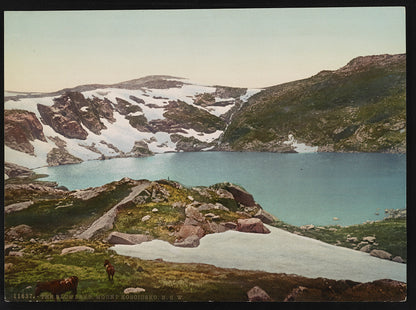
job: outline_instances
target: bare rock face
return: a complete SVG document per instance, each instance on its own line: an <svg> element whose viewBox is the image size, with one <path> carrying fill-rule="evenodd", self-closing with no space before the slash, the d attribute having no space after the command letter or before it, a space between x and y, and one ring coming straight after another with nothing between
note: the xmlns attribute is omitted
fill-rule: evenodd
<svg viewBox="0 0 416 310"><path fill-rule="evenodd" d="M57 132L68 138L73 138L85 140L88 135L87 131L81 126L83 125L95 134L100 134L101 130L106 128L106 127L100 118L105 118L111 122L116 121L113 117L113 109L111 105L111 102L106 99L102 100L98 98L85 98L80 92L68 92L63 95L54 99L54 105L50 107L40 104L36 105L44 123L52 127Z"/></svg>
<svg viewBox="0 0 416 310"><path fill-rule="evenodd" d="M18 110L4 110L4 141L5 145L15 150L29 154L34 156L34 148L30 141L34 141L36 139L46 142L46 139L43 133L43 127L42 125L33 112Z"/></svg>
<svg viewBox="0 0 416 310"><path fill-rule="evenodd" d="M269 224L273 223L276 219L274 216L262 209L258 209L260 210L254 215L255 218L259 218L263 223Z"/></svg>
<svg viewBox="0 0 416 310"><path fill-rule="evenodd" d="M47 162L49 166L55 166L62 165L79 163L83 162L83 160L71 154L64 148L53 148L47 155Z"/></svg>
<svg viewBox="0 0 416 310"><path fill-rule="evenodd" d="M233 185L228 186L227 189L233 196L233 197L237 202L249 207L253 206L257 205L256 204L252 195L240 187L232 184Z"/></svg>
<svg viewBox="0 0 416 310"><path fill-rule="evenodd" d="M236 230L241 232L258 233L270 233L270 230L265 227L260 219L256 218L250 218L248 219L238 219L237 226Z"/></svg>
<svg viewBox="0 0 416 310"><path fill-rule="evenodd" d="M148 144L144 141L143 140L139 141L135 141L135 143L131 151L129 152L131 153L136 157L142 157L149 156L153 154L153 152L149 150Z"/></svg>
<svg viewBox="0 0 416 310"><path fill-rule="evenodd" d="M120 244L131 245L138 244L152 240L150 236L142 234L131 234L116 232L111 232L107 240L109 243L114 244Z"/></svg>
<svg viewBox="0 0 416 310"><path fill-rule="evenodd" d="M74 138L78 139L85 140L88 134L79 122L79 118L73 118L71 117L73 113L67 114L67 112L56 109L55 110L51 107L40 104L36 105L44 123L50 126L58 133L68 138Z"/></svg>
<svg viewBox="0 0 416 310"><path fill-rule="evenodd" d="M247 295L250 302L263 302L272 301L270 297L264 290L257 286L255 286L247 292Z"/></svg>
<svg viewBox="0 0 416 310"><path fill-rule="evenodd" d="M4 171L7 176L12 178L13 177L26 176L30 176L34 175L34 172L28 168L11 163L9 163L5 162L4 167L5 171Z"/></svg>

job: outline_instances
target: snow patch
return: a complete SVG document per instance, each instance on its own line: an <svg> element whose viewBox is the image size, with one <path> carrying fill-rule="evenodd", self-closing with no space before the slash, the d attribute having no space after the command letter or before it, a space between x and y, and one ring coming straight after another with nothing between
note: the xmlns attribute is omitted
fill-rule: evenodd
<svg viewBox="0 0 416 310"><path fill-rule="evenodd" d="M244 95L240 96L240 101L241 99L244 103L245 102L252 96L263 90L264 89L247 89L246 93Z"/></svg>
<svg viewBox="0 0 416 310"><path fill-rule="evenodd" d="M21 152L14 150L7 146L4 146L4 148L5 162L9 162L12 163L32 169L44 166L46 165L46 160L42 157L35 156L27 154L28 153Z"/></svg>
<svg viewBox="0 0 416 310"><path fill-rule="evenodd" d="M316 145L315 147L311 146L307 146L306 144L302 143L298 143L297 141L292 134L289 134L288 137L289 140L282 143L293 146L296 152L301 153L313 153L318 151L318 147Z"/></svg>
<svg viewBox="0 0 416 310"><path fill-rule="evenodd" d="M338 280L347 279L360 282L368 282L380 279L391 279L406 282L406 265L377 258L363 252L327 244L317 240L299 236L265 224L271 233L265 234L244 233L230 230L222 233L209 234L201 238L199 247L193 248L176 247L163 240L154 240L136 245L116 245L111 248L121 255L136 257L147 260L161 258L166 261L182 263L201 263L210 264L224 268L235 268L243 270L258 270L277 273L295 274L311 278L321 277Z"/></svg>
<svg viewBox="0 0 416 310"><path fill-rule="evenodd" d="M186 134L182 133L180 135L187 137L193 137L198 140L203 142L207 142L209 143L219 138L223 132L224 131L218 130L213 133L205 133L196 131L193 129L186 129L187 133Z"/></svg>

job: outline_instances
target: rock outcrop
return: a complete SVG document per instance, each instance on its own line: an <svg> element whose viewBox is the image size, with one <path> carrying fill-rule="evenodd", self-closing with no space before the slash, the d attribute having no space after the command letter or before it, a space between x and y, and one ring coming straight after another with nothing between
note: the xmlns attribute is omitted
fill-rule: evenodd
<svg viewBox="0 0 416 310"><path fill-rule="evenodd" d="M255 218L259 218L262 222L266 224L270 224L276 221L278 219L271 214L267 212L263 209L259 209L259 210L254 216Z"/></svg>
<svg viewBox="0 0 416 310"><path fill-rule="evenodd" d="M251 218L247 219L238 219L237 224L236 230L241 232L256 233L270 233L269 229L263 225L263 223L260 219L256 218Z"/></svg>
<svg viewBox="0 0 416 310"><path fill-rule="evenodd" d="M57 132L68 138L72 138L84 140L88 137L88 132L84 129L82 125L91 131L96 134L100 134L101 130L106 128L106 127L100 118L104 118L111 122L116 121L113 117L113 108L110 102L106 99L102 100L96 97L92 99L86 98L80 92L68 92L54 99L54 104L49 106L38 104L37 107L44 123L50 126Z"/></svg>
<svg viewBox="0 0 416 310"><path fill-rule="evenodd" d="M152 240L153 238L148 235L140 234L131 234L116 232L112 232L108 237L107 241L111 244L118 244L131 245L138 244Z"/></svg>
<svg viewBox="0 0 416 310"><path fill-rule="evenodd" d="M33 232L32 227L29 226L24 224L23 224L16 226L12 227L5 232L5 240L15 240L33 235Z"/></svg>
<svg viewBox="0 0 416 310"><path fill-rule="evenodd" d="M70 164L75 164L83 162L83 160L71 154L64 148L53 148L47 155L47 162L49 166L54 166Z"/></svg>
<svg viewBox="0 0 416 310"><path fill-rule="evenodd" d="M255 286L247 292L248 300L251 302L267 302L272 301L270 297L263 289L258 286Z"/></svg>
<svg viewBox="0 0 416 310"><path fill-rule="evenodd" d="M19 177L29 177L34 175L35 174L31 169L18 165L11 163L5 162L4 165L5 174L10 178Z"/></svg>
<svg viewBox="0 0 416 310"><path fill-rule="evenodd" d="M232 184L228 186L227 185L226 190L229 191L233 196L233 197L237 202L242 204L246 206L255 206L256 204L252 195L237 185Z"/></svg>
<svg viewBox="0 0 416 310"><path fill-rule="evenodd" d="M21 110L4 110L4 144L12 149L32 155L34 155L34 147L30 142L37 139L46 143L46 139L43 132L43 126L33 112Z"/></svg>
<svg viewBox="0 0 416 310"><path fill-rule="evenodd" d="M374 256L382 259L386 259L390 260L392 258L392 254L389 253L383 250L382 250L375 249L370 252L371 257L372 256Z"/></svg>
<svg viewBox="0 0 416 310"><path fill-rule="evenodd" d="M99 218L90 226L83 232L75 236L81 239L91 239L99 232L105 231L109 230L113 228L114 221L117 214L119 208L131 202L134 198L152 183L146 180L143 180L137 185L131 189L131 193L102 216Z"/></svg>
<svg viewBox="0 0 416 310"><path fill-rule="evenodd" d="M24 201L26 202L22 202L13 204L6 206L5 206L4 210L5 214L8 214L14 212L20 211L26 209L34 203L33 201Z"/></svg>
<svg viewBox="0 0 416 310"><path fill-rule="evenodd" d="M61 254L61 255L65 255L74 253L86 251L87 252L92 253L96 250L92 248L87 246L73 246L75 247L66 248L62 249Z"/></svg>

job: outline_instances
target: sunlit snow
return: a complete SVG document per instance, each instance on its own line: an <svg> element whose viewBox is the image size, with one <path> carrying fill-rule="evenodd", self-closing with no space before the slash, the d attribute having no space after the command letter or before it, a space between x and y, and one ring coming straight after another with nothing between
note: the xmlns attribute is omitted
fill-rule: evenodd
<svg viewBox="0 0 416 310"><path fill-rule="evenodd" d="M135 245L117 245L111 248L119 254L148 260L161 259L172 262L187 263L203 263L225 268L235 268L245 270L258 270L277 273L295 274L312 278L322 277L337 280L346 279L361 282L367 282L382 279L391 279L406 282L406 265L374 257L367 253L346 248L334 246L317 240L299 236L271 226L265 225L272 232L268 234L247 233L234 231L227 231L223 233L209 234L201 238L199 247L193 248L176 247L163 240L155 240Z"/></svg>

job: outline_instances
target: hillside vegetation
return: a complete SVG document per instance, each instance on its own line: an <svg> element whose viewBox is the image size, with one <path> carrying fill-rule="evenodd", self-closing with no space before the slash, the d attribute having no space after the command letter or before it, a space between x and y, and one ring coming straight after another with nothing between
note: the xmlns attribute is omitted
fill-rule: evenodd
<svg viewBox="0 0 416 310"><path fill-rule="evenodd" d="M270 87L252 97L235 116L226 131L222 142L226 147L236 150L250 150L255 146L258 151L266 151L283 145L290 133L299 141L309 145L319 146L319 151L354 152L406 152L406 55L381 55L355 58L341 69L334 71L323 71L311 78Z"/></svg>

